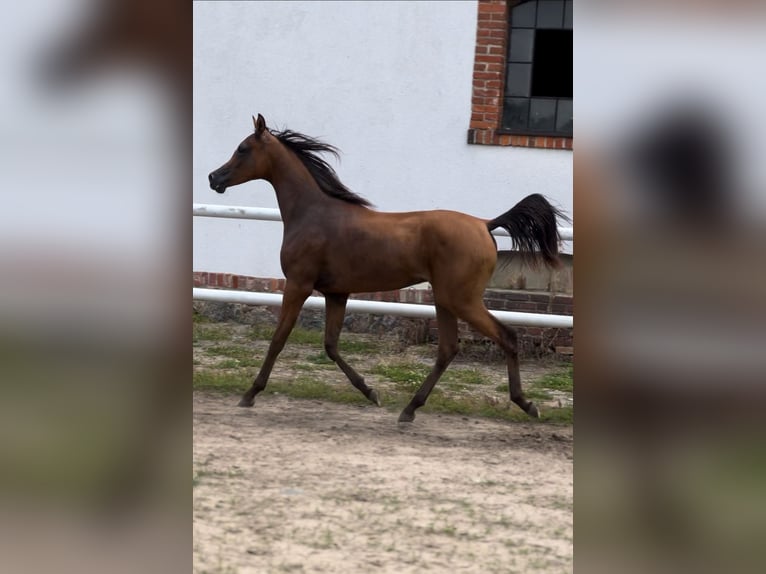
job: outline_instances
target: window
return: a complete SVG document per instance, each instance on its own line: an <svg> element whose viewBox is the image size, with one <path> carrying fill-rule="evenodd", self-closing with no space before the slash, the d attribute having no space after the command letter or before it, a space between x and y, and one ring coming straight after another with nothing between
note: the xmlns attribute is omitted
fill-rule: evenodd
<svg viewBox="0 0 766 574"><path fill-rule="evenodd" d="M509 31L507 47L506 79L500 131L506 133L571 137L573 125L572 80L572 0L533 0L519 3L509 9Z"/></svg>
<svg viewBox="0 0 766 574"><path fill-rule="evenodd" d="M471 114L467 138L468 144L530 147L569 150L573 149L572 120L572 0L478 0L477 27L471 97Z"/></svg>

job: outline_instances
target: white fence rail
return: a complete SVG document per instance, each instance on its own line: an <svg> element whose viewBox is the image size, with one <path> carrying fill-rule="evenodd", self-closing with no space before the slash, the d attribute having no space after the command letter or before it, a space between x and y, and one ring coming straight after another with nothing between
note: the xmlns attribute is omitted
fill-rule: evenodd
<svg viewBox="0 0 766 574"><path fill-rule="evenodd" d="M349 299L347 303L347 312L402 316L417 318L436 318L435 309L432 305L385 302ZM196 300L247 304L252 305L281 306L283 296L276 294L245 291L193 288L193 298ZM557 315L528 313L504 311L489 311L500 321L507 324L543 327L572 328L573 324L572 317L567 315ZM303 305L303 309L324 309L325 302L323 297L309 297Z"/></svg>
<svg viewBox="0 0 766 574"><path fill-rule="evenodd" d="M281 221L281 216L279 210L274 208L269 208L207 204L194 203L193 206L193 215L203 217L259 220L272 221ZM570 241L573 240L573 227L559 227L559 233L562 240ZM503 229L496 229L492 233L499 236L508 236L508 232Z"/></svg>
<svg viewBox="0 0 766 574"><path fill-rule="evenodd" d="M397 303L349 299L346 312L404 316L418 318L436 318L435 309L432 305ZM248 304L252 305L281 306L283 297L277 294L230 290L193 288L193 300ZM239 206L231 206L194 203L193 208L193 216L274 221L281 221L281 217L278 209ZM568 315L559 315L502 311L490 311L497 319L506 324L553 328L573 328L573 317ZM324 299L320 297L309 297L304 304L304 309L324 309ZM569 227L560 227L559 232L563 240L573 240L573 229ZM492 233L498 235L509 235L503 230L497 230Z"/></svg>

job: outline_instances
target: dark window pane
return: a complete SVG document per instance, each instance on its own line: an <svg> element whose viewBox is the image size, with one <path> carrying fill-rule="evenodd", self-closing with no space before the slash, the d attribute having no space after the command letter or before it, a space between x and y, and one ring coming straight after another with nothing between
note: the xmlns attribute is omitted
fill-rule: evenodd
<svg viewBox="0 0 766 574"><path fill-rule="evenodd" d="M573 29L573 5L572 0L567 0L565 3L564 28L569 29Z"/></svg>
<svg viewBox="0 0 766 574"><path fill-rule="evenodd" d="M511 27L519 27L534 28L536 20L536 1L528 1L530 2L525 2L513 8L511 14Z"/></svg>
<svg viewBox="0 0 766 574"><path fill-rule="evenodd" d="M531 78L531 64L526 64L510 63L507 68L506 89L506 96L529 96L530 92Z"/></svg>
<svg viewBox="0 0 766 574"><path fill-rule="evenodd" d="M534 46L534 39L535 29L512 29L510 36L510 44L509 61L516 62L532 62Z"/></svg>
<svg viewBox="0 0 766 574"><path fill-rule="evenodd" d="M540 131L553 132L555 124L556 103L556 99L537 99L533 98L530 103L529 114L529 125L530 131Z"/></svg>
<svg viewBox="0 0 766 574"><path fill-rule="evenodd" d="M567 135L571 135L573 131L573 100L559 100L558 105L558 110L556 122L555 131Z"/></svg>
<svg viewBox="0 0 766 574"><path fill-rule="evenodd" d="M535 34L534 71L530 95L539 97L572 98L572 30L537 30Z"/></svg>
<svg viewBox="0 0 766 574"><path fill-rule="evenodd" d="M564 7L564 0L540 0L537 13L537 28L562 28Z"/></svg>
<svg viewBox="0 0 766 574"><path fill-rule="evenodd" d="M514 130L526 130L528 123L528 117L529 99L525 98L506 98L504 102L503 119L503 129Z"/></svg>

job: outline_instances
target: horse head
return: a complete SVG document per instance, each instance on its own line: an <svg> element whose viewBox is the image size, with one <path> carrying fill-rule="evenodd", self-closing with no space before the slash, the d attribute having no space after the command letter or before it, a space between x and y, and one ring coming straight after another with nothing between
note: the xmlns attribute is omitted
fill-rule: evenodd
<svg viewBox="0 0 766 574"><path fill-rule="evenodd" d="M267 128L263 116L259 113L257 119L253 116L254 128L254 133L245 138L237 147L230 159L222 166L210 173L208 177L211 189L223 194L227 188L252 180L267 178L271 170L271 157L269 153L270 146L276 143L274 137Z"/></svg>

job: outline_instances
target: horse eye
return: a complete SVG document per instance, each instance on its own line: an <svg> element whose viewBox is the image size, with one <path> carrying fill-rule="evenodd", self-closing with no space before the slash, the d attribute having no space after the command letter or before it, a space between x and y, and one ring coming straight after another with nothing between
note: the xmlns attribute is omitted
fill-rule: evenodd
<svg viewBox="0 0 766 574"><path fill-rule="evenodd" d="M245 146L240 145L239 147L238 145L237 152L241 154L242 154L246 153L247 149Z"/></svg>

